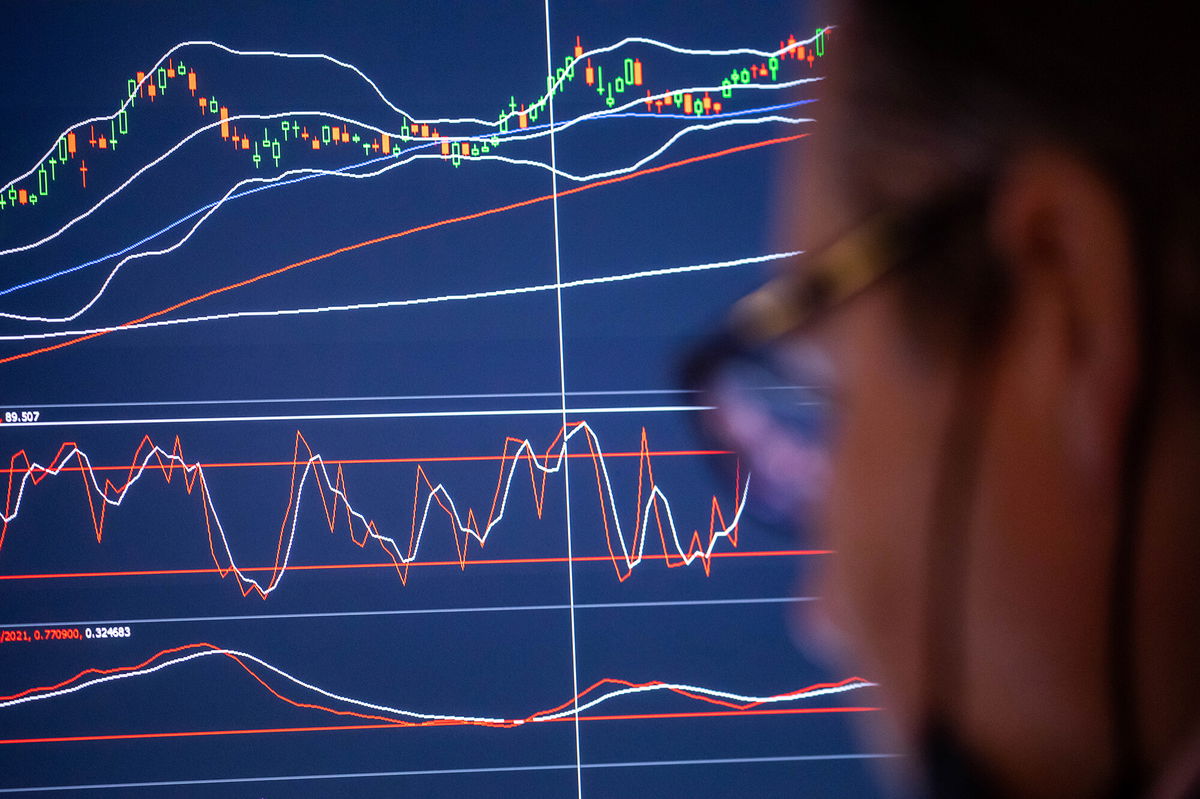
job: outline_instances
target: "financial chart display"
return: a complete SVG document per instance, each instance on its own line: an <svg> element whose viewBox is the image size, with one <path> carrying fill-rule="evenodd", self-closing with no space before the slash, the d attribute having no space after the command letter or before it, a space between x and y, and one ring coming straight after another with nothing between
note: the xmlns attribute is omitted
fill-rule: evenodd
<svg viewBox="0 0 1200 799"><path fill-rule="evenodd" d="M402 3L28 4L6 8L0 32L0 100L7 110L0 150L0 732L0 793L204 796L873 796L877 752L862 748L854 727L878 715L880 699L870 674L831 673L799 653L791 620L818 605L796 574L833 556L757 525L744 467L695 435L700 401L678 387L678 361L733 301L782 265L800 245L773 228L806 137L820 134L814 91L838 32L791 3L421 2Z"/></svg>

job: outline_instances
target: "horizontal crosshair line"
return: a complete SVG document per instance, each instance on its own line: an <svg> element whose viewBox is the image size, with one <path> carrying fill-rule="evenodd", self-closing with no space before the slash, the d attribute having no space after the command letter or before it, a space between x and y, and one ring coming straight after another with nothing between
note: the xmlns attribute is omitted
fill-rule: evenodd
<svg viewBox="0 0 1200 799"><path fill-rule="evenodd" d="M222 616L208 616L52 621L0 624L0 629L13 629L78 626L112 626L201 622L277 620L455 614L499 612L555 611L568 610L570 604L556 604L419 608L402 609L265 614L245 614ZM642 608L785 604L816 601L818 597L804 596L785 596L715 599L640 601L588 603L575 603L575 609L594 609L601 610Z"/></svg>
<svg viewBox="0 0 1200 799"><path fill-rule="evenodd" d="M0 793L142 788L179 786L351 779L523 772L573 771L581 767L585 769L665 767L719 765L762 765L805 762L846 761L895 758L900 755L888 753L847 753L841 754L768 756L603 762L480 767L411 770L220 778L182 780L84 784L22 788L0 788Z"/></svg>
<svg viewBox="0 0 1200 799"><path fill-rule="evenodd" d="M561 408L523 408L519 409L451 410L398 412L301 414L286 415L121 418L117 419L74 419L28 422L3 422L0 426L6 429L19 428L79 426L125 426L132 425L260 422L352 421L359 420L448 418L524 416L561 416ZM568 408L569 415L580 416L614 413L680 413L712 410L712 406L688 405L637 406Z"/></svg>
<svg viewBox="0 0 1200 799"><path fill-rule="evenodd" d="M0 581L82 578L160 576L221 574L221 569L209 568L60 573L0 575ZM564 557L514 558L469 560L468 565L545 565L575 563L612 562L612 556L575 556L570 559ZM765 551L744 551L714 552L707 556L713 559L775 557L789 557L833 554L833 550L769 550ZM304 571L352 570L367 569L395 569L396 563L390 562L351 564L291 565L289 570ZM464 568L458 560L445 561L413 561L409 566L434 566ZM243 572L273 572L273 566L258 567L238 567ZM642 554L644 560L665 560L668 556L656 554Z"/></svg>
<svg viewBox="0 0 1200 799"><path fill-rule="evenodd" d="M336 402L365 402L411 400L497 399L557 397L561 394L557 391L529 392L461 393L451 394L381 395L322 397L300 397L188 400L169 400L118 402L58 403L21 402L8 405L41 409L58 408L165 406L192 406L199 405L315 403ZM567 396L681 395L698 394L700 391L676 388L599 390L585 391L568 391Z"/></svg>
<svg viewBox="0 0 1200 799"><path fill-rule="evenodd" d="M5 739L0 739L0 746L20 744L87 742L242 735L257 735L287 733L353 731L388 729L414 729L397 724L374 723L364 724L217 730L199 730L163 732ZM880 707L853 706L849 707L805 708L764 708L744 710L704 711L665 713L586 715L578 716L579 721L627 721L766 716L860 713L880 711ZM573 714L557 718L544 720L538 723L574 722ZM451 723L438 726L460 726Z"/></svg>
<svg viewBox="0 0 1200 799"><path fill-rule="evenodd" d="M364 247L459 222L468 221L515 209L545 202L602 186L623 182L630 179L761 147L803 139L808 134L797 134L745 144L644 169L615 177L599 180L553 194L531 198L469 214L445 219L338 248L189 298L119 325L118 329L159 317L198 301L278 275L296 268ZM16 354L0 359L0 364L7 363L70 346L113 332L108 329Z"/></svg>
<svg viewBox="0 0 1200 799"><path fill-rule="evenodd" d="M326 465L362 465L447 462L501 461L506 457L502 455L483 455L479 456L457 456L349 459L322 459ZM278 466L295 467L305 466L308 461L279 460L275 461L258 461L199 463L194 465L206 469L244 467L274 467ZM728 450L664 450L645 453L651 456L691 456L730 455L735 453ZM65 473L91 471L129 471L129 465L120 466L62 467L59 471ZM605 457L640 457L641 452L606 452ZM165 465L146 464L145 470L150 471L160 470L169 471L172 467ZM26 471L11 468L0 468L0 475L20 473ZM568 453L565 458L591 458L590 453ZM533 454L533 458L549 463L559 458Z"/></svg>

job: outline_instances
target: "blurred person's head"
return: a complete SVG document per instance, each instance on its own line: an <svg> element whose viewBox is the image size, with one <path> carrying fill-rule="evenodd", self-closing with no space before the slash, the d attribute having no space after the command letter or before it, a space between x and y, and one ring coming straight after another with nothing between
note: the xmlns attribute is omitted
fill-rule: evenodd
<svg viewBox="0 0 1200 799"><path fill-rule="evenodd" d="M844 0L833 5L817 128L806 141L791 220L814 251L882 218L890 226L878 279L787 336L821 349L835 409L828 490L815 529L836 552L822 578L827 611L857 659L883 685L898 733L927 769L934 789L971 795L1100 796L1148 789L1200 733L1200 356L1200 211L1197 107L1190 97L1194 28L1180 11L1108 2L896 3Z"/></svg>

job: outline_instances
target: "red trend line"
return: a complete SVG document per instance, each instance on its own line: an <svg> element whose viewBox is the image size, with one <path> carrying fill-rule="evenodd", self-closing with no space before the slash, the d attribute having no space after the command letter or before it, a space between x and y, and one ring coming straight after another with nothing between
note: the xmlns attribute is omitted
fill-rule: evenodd
<svg viewBox="0 0 1200 799"><path fill-rule="evenodd" d="M48 477L61 473L66 463L74 458L86 493L95 539L103 542L108 510L121 502L127 490L148 470L160 474L169 485L178 472L188 495L199 489L210 554L216 572L223 578L233 573L243 596L255 593L265 600L290 567L286 557L294 538L301 491L311 470L329 531L335 533L340 519L346 520L351 541L361 549L374 539L404 584L417 555L428 512L435 502L449 520L460 569L466 570L472 537L482 550L489 530L501 520L518 467L525 464L537 518L542 518L549 467L564 449L566 436L583 432L593 464L608 554L620 582L628 578L646 546L640 534L651 525L643 514L652 510L662 552L661 558L669 569L684 566L699 558L708 575L716 539L726 536L733 547L738 545L737 525L728 525L717 497L711 497L707 537L694 527L684 550L667 542L667 531L675 532L671 522L664 522L660 507L665 500L654 479L648 439L643 428L640 441L637 510L631 548L623 547L613 499L604 492L608 485L603 454L591 428L581 421L560 428L542 456L535 453L527 440L507 436L500 456L496 487L486 517L469 507L464 520L451 503L447 489L431 479L423 463L416 466L410 532L406 546L381 534L375 522L355 512L351 506L343 466L339 464L331 481L324 462L298 430L295 437L288 499L279 528L274 559L265 580L252 579L233 559L202 466L187 463L180 438L176 436L169 452L155 444L149 435L142 437L122 480L103 479L102 487L87 458L74 442L63 443L47 467L34 463L23 448L11 457L0 542L2 552L10 525L17 517L26 482L38 486ZM733 515L738 514L742 485L739 474L735 488ZM543 562L543 558L507 559L510 563Z"/></svg>
<svg viewBox="0 0 1200 799"><path fill-rule="evenodd" d="M273 697L291 706L333 715L383 723L376 725L338 725L326 727L286 728L286 731L411 727L478 726L508 729L530 723L541 723L572 719L575 715L564 711L588 702L590 696L608 686L632 689L662 688L673 694L724 709L720 711L675 713L629 714L579 717L588 720L626 720L652 718L686 718L709 715L748 715L753 713L820 712L858 712L876 709L836 707L791 709L762 709L765 704L801 698L814 691L857 685L870 686L869 682L859 677L852 677L836 682L817 683L795 691L775 695L762 700L741 702L731 701L655 680L637 683L617 678L602 678L560 705L534 712L523 718L497 719L452 717L412 720L385 714L336 709L323 704L300 701L284 694L272 687L257 669L254 661L248 662L239 654L207 642L199 642L161 650L138 664L105 669L89 667L72 677L54 684L30 688L8 696L0 695L0 703L66 689L88 677L127 674L135 675L171 655L187 652L213 652L233 661ZM97 740L120 739L131 737L168 737L209 734L213 735L285 731L285 727L259 730L223 730L171 733L122 734L111 736L76 736L60 738L1 740L0 744L38 741Z"/></svg>
<svg viewBox="0 0 1200 799"><path fill-rule="evenodd" d="M503 460L503 455L472 455L465 456L407 457L385 458L329 459L322 461L327 465L371 465L417 463L491 461ZM285 466L292 467L305 464L287 460L271 461L239 461L199 463L195 464L205 469L249 467L272 467ZM652 457L727 455L736 454L730 450L656 450L648 453ZM606 459L619 458L642 457L643 452L604 452ZM122 471L129 467L123 465L105 466L90 466L91 472ZM71 467L63 466L59 472L87 471L89 467L77 466ZM572 459L593 457L587 453L570 453L565 457ZM25 471L8 468L2 468L0 475ZM147 470L163 468L147 464Z"/></svg>
<svg viewBox="0 0 1200 799"><path fill-rule="evenodd" d="M254 735L288 733L352 731L402 729L400 725L389 723L347 724L319 726L180 731L25 738L0 739L0 745L113 741L241 735ZM771 708L740 711L719 711L601 715L579 715L579 721L626 721L740 717L878 712L882 707L862 706L839 706L814 708ZM574 722L574 715L553 721Z"/></svg>
<svg viewBox="0 0 1200 799"><path fill-rule="evenodd" d="M210 568L136 570L46 573L31 573L0 575L0 581L88 578L197 575L222 574L222 569ZM611 562L611 555L593 556L572 556L481 559L476 558L469 560L470 566L550 565L581 564ZM834 554L834 550L824 549L714 552L707 556L709 560L783 557L788 558ZM288 571L325 571L379 569L392 569L396 566L391 561L373 563L288 565ZM410 562L412 567L460 567L460 561L431 560ZM271 572L272 566L242 567L238 568L243 573ZM640 556L644 560L667 560L665 555L644 553Z"/></svg>
<svg viewBox="0 0 1200 799"><path fill-rule="evenodd" d="M161 650L142 662L134 665L106 669L98 668L88 668L69 678L58 683L30 688L14 694L0 696L0 701L9 701L22 698L37 693L43 693L62 689L88 676L104 676L134 671L147 667L161 657L191 649L208 647L215 648L211 645L203 643L194 643Z"/></svg>
<svg viewBox="0 0 1200 799"><path fill-rule="evenodd" d="M217 288L120 324L114 328L87 334L51 345L1 358L0 365L71 346L102 336L128 326L140 324L210 297L279 275L294 269L354 250L448 225L480 218L552 200L556 197L564 197L588 190L679 167L771 145L797 140L809 134L795 134L741 145L639 170L623 175L595 181L563 191L524 200L465 215L444 219L337 248L240 281Z"/></svg>

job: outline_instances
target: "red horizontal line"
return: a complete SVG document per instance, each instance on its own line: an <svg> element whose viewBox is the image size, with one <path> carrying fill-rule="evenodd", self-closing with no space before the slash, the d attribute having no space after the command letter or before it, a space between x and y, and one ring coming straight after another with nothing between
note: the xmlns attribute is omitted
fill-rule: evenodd
<svg viewBox="0 0 1200 799"><path fill-rule="evenodd" d="M43 743L57 743L215 736L272 734L282 733L352 731L387 729L412 729L421 728L398 724L356 724L323 726L165 732L31 738L0 739L0 745ZM733 717L874 712L882 709L877 707L831 707L827 708L785 708L669 713L590 716L579 716L579 721L626 721L697 718L702 717ZM574 716L569 715L549 722L527 722L521 727L558 721L574 721ZM459 726L438 724L438 727ZM462 722L461 726L469 726L468 722Z"/></svg>
<svg viewBox="0 0 1200 799"><path fill-rule="evenodd" d="M650 714L635 714L592 716L580 716L580 721L637 720L678 719L702 717L747 716L820 714L867 712L876 712L882 709L877 707L835 707L831 708L778 708L720 711L706 711ZM573 716L568 716L555 721L566 721L573 720Z"/></svg>
<svg viewBox="0 0 1200 799"><path fill-rule="evenodd" d="M344 465L490 461L511 460L513 456L501 455L484 455L480 456L462 456L350 459L321 459L327 465ZM254 461L187 464L190 466L198 466L204 469L238 467L263 467L278 466L295 467L307 465L308 461ZM668 450L644 453L650 456L698 456L735 454L727 450ZM130 465L116 466L64 467L58 470L62 473L86 471L130 471ZM143 468L148 471L159 470L167 471L181 468L179 464L146 464ZM640 457L642 452L606 452L603 457ZM547 463L558 460L559 455L532 455L537 461ZM2 468L0 475L24 473L30 469ZM592 453L568 453L567 458L595 458Z"/></svg>
<svg viewBox="0 0 1200 799"><path fill-rule="evenodd" d="M139 570L104 572L50 573L32 574L0 575L0 581L47 579L194 575L218 574L229 571L215 568ZM612 563L612 556L593 556L522 558L468 560L466 566L487 565L511 565L585 563L603 562ZM787 557L834 554L832 550L780 550L776 551L747 551L713 552L710 559L769 557ZM396 568L397 564L390 562L380 563L304 565L288 565L289 570L303 571ZM422 566L452 566L462 569L463 565L457 560L447 561L415 561L406 565L413 567ZM275 567L259 567L239 568L243 573L275 571ZM643 554L642 560L663 560L667 556L659 554Z"/></svg>

